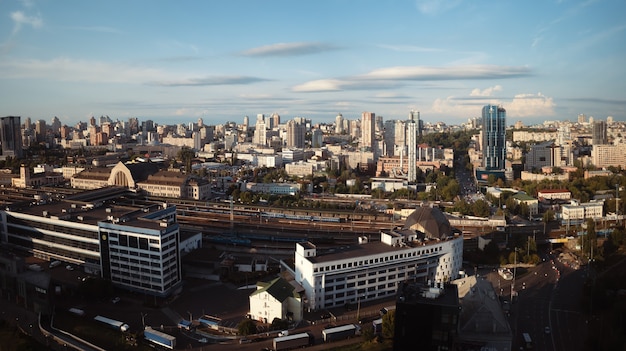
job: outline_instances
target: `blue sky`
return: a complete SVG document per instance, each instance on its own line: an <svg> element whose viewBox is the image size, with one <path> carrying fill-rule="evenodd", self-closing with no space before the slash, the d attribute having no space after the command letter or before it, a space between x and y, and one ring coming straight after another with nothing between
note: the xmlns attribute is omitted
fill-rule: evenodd
<svg viewBox="0 0 626 351"><path fill-rule="evenodd" d="M195 121L201 116L206 123L241 122L246 115L279 113L284 121L300 115L316 122L331 122L339 112L349 119L359 118L362 111L370 111L389 119L406 119L410 110L419 110L425 122L460 123L478 115L486 103L501 104L507 111L507 124L520 120L527 124L550 120L575 120L579 112L598 119L626 120L626 4L623 0L571 1L392 0L240 1L164 1L0 0L0 115L16 115L49 121L55 115L68 125L104 114L121 121L133 116L166 124Z"/></svg>

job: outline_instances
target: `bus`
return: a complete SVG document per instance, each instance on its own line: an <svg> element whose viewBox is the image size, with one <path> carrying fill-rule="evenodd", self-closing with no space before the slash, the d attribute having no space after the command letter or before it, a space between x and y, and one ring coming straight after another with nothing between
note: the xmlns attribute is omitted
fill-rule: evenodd
<svg viewBox="0 0 626 351"><path fill-rule="evenodd" d="M531 338L529 334L530 333L523 333L522 335L523 339L523 343L526 349L532 349L533 347L532 339Z"/></svg>

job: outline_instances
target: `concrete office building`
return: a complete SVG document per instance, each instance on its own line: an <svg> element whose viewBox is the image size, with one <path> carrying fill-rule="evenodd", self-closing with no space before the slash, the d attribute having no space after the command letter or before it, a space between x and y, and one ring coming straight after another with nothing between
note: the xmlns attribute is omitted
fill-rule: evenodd
<svg viewBox="0 0 626 351"><path fill-rule="evenodd" d="M28 204L12 204L0 211L0 243L48 261L57 260L77 265L87 273L94 274L111 281L116 286L130 290L161 297L169 296L181 286L181 269L179 249L180 241L179 226L176 220L176 208L165 204L140 206L124 205L123 197L131 193L125 188L106 188L69 196L62 200L56 200L37 205Z"/></svg>
<svg viewBox="0 0 626 351"><path fill-rule="evenodd" d="M445 282L457 278L462 262L463 238L452 234L449 222L438 208L420 207L409 216L402 228L381 231L381 242L368 242L367 238L360 238L359 243L342 249L319 250L310 242L296 243L294 278L305 290L307 299L305 303L305 309L317 310L385 298L395 296L399 284L407 280L426 282Z"/></svg>
<svg viewBox="0 0 626 351"><path fill-rule="evenodd" d="M20 158L23 156L21 125L19 116L0 117L0 135L1 153L0 157L4 159L5 157Z"/></svg>

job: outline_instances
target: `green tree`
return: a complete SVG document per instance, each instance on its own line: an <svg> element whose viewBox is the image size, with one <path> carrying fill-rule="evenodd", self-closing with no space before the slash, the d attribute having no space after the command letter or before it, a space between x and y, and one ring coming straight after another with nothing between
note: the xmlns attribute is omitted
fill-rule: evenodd
<svg viewBox="0 0 626 351"><path fill-rule="evenodd" d="M484 217L488 217L490 214L490 208L489 204L485 201L481 199L480 199L476 201L471 205L472 211L472 212L475 216Z"/></svg>
<svg viewBox="0 0 626 351"><path fill-rule="evenodd" d="M395 310L390 310L383 316L382 320L382 334L384 338L391 339L393 338L395 329Z"/></svg>
<svg viewBox="0 0 626 351"><path fill-rule="evenodd" d="M253 320L249 319L243 319L238 325L238 332L239 334L244 336L248 335L255 334L257 329L256 324Z"/></svg>
<svg viewBox="0 0 626 351"><path fill-rule="evenodd" d="M192 166L192 161L195 156L195 153L191 148L184 146L179 151L177 155L177 159L180 160L183 165L185 169L185 172L190 173L192 169L191 164Z"/></svg>

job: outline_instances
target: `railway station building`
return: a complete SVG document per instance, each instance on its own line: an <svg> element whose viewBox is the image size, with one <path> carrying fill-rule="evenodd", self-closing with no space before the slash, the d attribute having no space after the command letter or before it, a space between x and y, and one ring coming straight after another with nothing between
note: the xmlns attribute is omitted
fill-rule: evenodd
<svg viewBox="0 0 626 351"><path fill-rule="evenodd" d="M296 243L294 278L303 287L306 295L303 306L310 310L318 310L395 296L400 283L408 281L428 283L447 282L457 278L462 265L463 237L453 234L449 222L438 208L420 207L408 217L403 227L380 231L380 241L371 241L365 237L359 238L358 243L347 247L319 250L310 242Z"/></svg>

